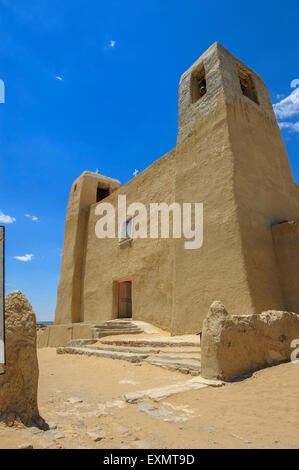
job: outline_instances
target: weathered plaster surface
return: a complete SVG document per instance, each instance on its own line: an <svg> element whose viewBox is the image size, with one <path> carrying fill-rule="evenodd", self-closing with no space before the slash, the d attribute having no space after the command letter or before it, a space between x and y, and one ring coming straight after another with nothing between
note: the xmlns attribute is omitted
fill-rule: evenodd
<svg viewBox="0 0 299 470"><path fill-rule="evenodd" d="M299 219L293 221L277 224L272 227L272 232L275 245L275 249L277 256L277 262L280 284L281 285L285 308L290 311L299 312L299 230Z"/></svg>
<svg viewBox="0 0 299 470"><path fill-rule="evenodd" d="M94 322L101 320L106 320L117 317L116 304L115 281L127 277L132 277L132 293L133 319L144 320L166 329L170 329L171 324L173 283L173 239L135 239L130 243L120 246L117 239L100 239L95 236L95 225L99 217L95 215L96 203L90 209L85 261L83 270L81 320ZM174 201L174 185L175 151L172 151L135 178L108 197L104 202L111 202L117 209L117 196L125 193L127 197L127 206L133 202L142 202L148 207L150 202L165 202L169 204ZM148 209L148 223L150 215Z"/></svg>
<svg viewBox="0 0 299 470"><path fill-rule="evenodd" d="M299 336L299 315L295 313L279 311L269 311L256 315L239 315L231 316L221 302L217 301L212 304L208 314L203 324L201 355L201 375L208 379L215 379L228 380L257 369L284 361L290 361L292 351L291 342Z"/></svg>

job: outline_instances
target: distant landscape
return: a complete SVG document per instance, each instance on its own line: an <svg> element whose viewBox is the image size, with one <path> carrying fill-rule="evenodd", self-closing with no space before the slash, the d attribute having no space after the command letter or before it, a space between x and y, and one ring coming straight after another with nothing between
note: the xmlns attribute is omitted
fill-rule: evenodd
<svg viewBox="0 0 299 470"><path fill-rule="evenodd" d="M47 326L52 325L55 323L52 321L37 321L36 325L37 327L37 329L46 329Z"/></svg>

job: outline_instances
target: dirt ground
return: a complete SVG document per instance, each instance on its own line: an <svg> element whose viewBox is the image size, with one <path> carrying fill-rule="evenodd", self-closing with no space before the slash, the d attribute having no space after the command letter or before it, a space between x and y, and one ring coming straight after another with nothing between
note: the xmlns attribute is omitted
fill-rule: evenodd
<svg viewBox="0 0 299 470"><path fill-rule="evenodd" d="M283 364L256 372L249 378L240 382L231 383L219 388L210 387L181 393L157 402L146 401L135 404L127 404L123 398L124 393L180 382L191 377L147 364L137 365L117 360L74 355L57 355L54 348L46 348L38 351L40 369L39 402L40 413L51 429L45 431L21 426L10 428L0 425L0 449L31 445L35 448L108 448L112 449L143 448L165 449L170 448L299 448L298 428L299 424L299 364Z"/></svg>

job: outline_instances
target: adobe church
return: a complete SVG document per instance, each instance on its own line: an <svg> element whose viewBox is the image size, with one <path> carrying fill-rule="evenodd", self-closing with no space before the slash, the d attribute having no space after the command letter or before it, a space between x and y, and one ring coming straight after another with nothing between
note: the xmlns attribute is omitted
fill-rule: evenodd
<svg viewBox="0 0 299 470"><path fill-rule="evenodd" d="M62 262L54 327L57 335L73 327L72 337L87 338L89 326L106 320L131 317L136 320L142 320L169 331L174 335L200 332L205 317L212 302L220 299L231 314L257 314L269 309L299 312L299 188L294 182L287 154L275 116L268 91L261 77L216 42L182 75L179 87L179 118L177 146L125 185L114 179L86 171L72 185L67 211ZM117 208L117 195L126 195L128 204L138 201L147 206L151 203L203 202L203 246L197 250L184 250L184 239L166 238L138 238L120 244L118 237L99 239L94 230L99 216L94 212L99 202L109 202Z"/></svg>

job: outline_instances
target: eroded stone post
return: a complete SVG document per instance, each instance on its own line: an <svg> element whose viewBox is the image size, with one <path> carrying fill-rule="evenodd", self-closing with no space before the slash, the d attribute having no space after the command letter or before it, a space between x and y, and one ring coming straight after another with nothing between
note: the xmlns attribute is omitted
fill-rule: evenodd
<svg viewBox="0 0 299 470"><path fill-rule="evenodd" d="M39 414L37 399L39 370L38 365L36 343L36 319L31 305L24 295L19 291L14 291L6 296L5 301L6 352L6 359L5 374L0 376L0 420L4 420L9 425L13 425L16 420L20 420L25 426L34 425L39 427L43 427L43 421Z"/></svg>
<svg viewBox="0 0 299 470"><path fill-rule="evenodd" d="M201 374L204 378L213 379L221 379L225 378L221 365L221 349L221 335L224 325L230 317L223 304L219 301L214 301L209 310L208 314L203 323L201 353Z"/></svg>

